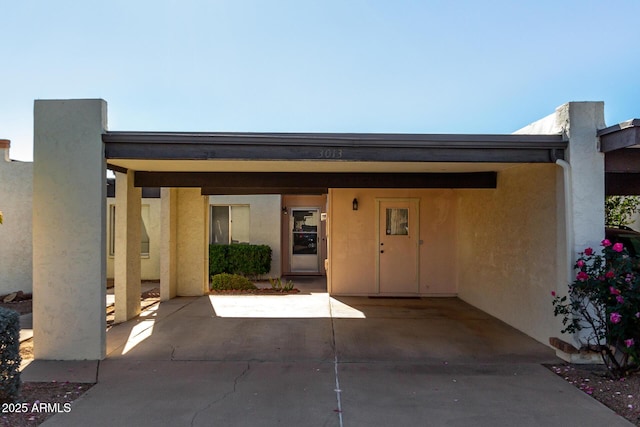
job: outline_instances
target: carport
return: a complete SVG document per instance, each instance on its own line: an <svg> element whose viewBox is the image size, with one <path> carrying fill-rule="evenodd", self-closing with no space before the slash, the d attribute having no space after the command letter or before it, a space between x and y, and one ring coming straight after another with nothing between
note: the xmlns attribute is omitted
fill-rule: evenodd
<svg viewBox="0 0 640 427"><path fill-rule="evenodd" d="M575 246L596 241L602 236L592 226L603 220L602 211L588 205L598 194L598 173L597 129L603 127L603 103L572 103L559 107L557 112L514 135L207 133L111 132L106 127L106 103L101 100L75 100L67 101L35 101L34 228L34 290L39 296L34 305L35 352L38 359L103 359L106 353L104 331L105 233L104 184L106 167L116 172L118 216L116 220L116 316L125 321L139 314L139 235L141 186L162 187L161 299L205 294L208 281L208 236L207 194L328 194L328 282L332 295L367 295L382 291L381 213L388 201L398 199L415 211L419 232L415 236L415 285L411 295L454 295L544 342L559 329L549 307L548 293L566 288ZM386 278L403 273L403 266L386 271ZM64 308L82 306L73 316ZM359 200L357 211L351 200ZM396 295L393 287L386 295Z"/></svg>

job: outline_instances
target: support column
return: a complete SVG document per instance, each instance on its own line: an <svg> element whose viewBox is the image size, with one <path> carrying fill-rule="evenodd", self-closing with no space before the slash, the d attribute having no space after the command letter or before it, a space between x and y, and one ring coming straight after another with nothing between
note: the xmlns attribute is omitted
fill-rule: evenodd
<svg viewBox="0 0 640 427"><path fill-rule="evenodd" d="M604 154L599 151L597 131L605 127L603 102L572 102L563 105L556 110L557 121L569 139L568 157L571 173L571 188L568 195L571 199L572 211L572 219L573 247L574 257L570 261L574 266L576 254L590 246L597 250L604 236L605 220L605 211L604 207L605 193L604 179L605 173Z"/></svg>
<svg viewBox="0 0 640 427"><path fill-rule="evenodd" d="M161 188L161 243L160 266L160 297L161 301L166 301L177 296L177 291L177 196L177 189L173 188Z"/></svg>
<svg viewBox="0 0 640 427"><path fill-rule="evenodd" d="M106 166L102 136L107 127L107 104L102 99L87 100L36 100L34 107L33 233L33 294L34 353L36 359L67 360L101 360L106 354Z"/></svg>
<svg viewBox="0 0 640 427"><path fill-rule="evenodd" d="M557 161L560 167L557 177L558 241L557 253L558 273L557 294L568 295L568 285L576 279L574 267L578 253L589 247L599 250L605 231L605 222L604 205L605 195L604 178L605 174L604 155L599 151L597 131L605 127L603 102L570 102L558 107L554 113L518 131L524 134L563 134L569 142L567 152L566 161ZM576 347L580 347L580 333L573 336L566 336L562 339L572 340ZM562 329L561 318L556 317L557 333Z"/></svg>
<svg viewBox="0 0 640 427"><path fill-rule="evenodd" d="M116 172L116 200L115 223L114 274L115 300L115 323L124 322L138 315L141 310L141 266L140 262L141 240L141 188L134 187L134 171L129 170L126 174Z"/></svg>
<svg viewBox="0 0 640 427"><path fill-rule="evenodd" d="M559 228L566 232L566 249L573 254L566 260L572 272L577 253L590 246L597 250L604 235L604 200L605 196L604 179L604 154L599 151L597 131L605 127L603 102L569 102L558 107L554 113L516 132L520 134L563 134L569 142L566 159L567 164L559 162L564 169L564 177L560 176L564 191L558 193L564 200L558 200L558 206L562 206L564 215L558 217L567 219ZM575 278L570 274L569 282Z"/></svg>
<svg viewBox="0 0 640 427"><path fill-rule="evenodd" d="M208 207L208 197L201 195L200 189L190 188L178 188L177 193L177 296L200 296L208 291L208 240L209 230Z"/></svg>

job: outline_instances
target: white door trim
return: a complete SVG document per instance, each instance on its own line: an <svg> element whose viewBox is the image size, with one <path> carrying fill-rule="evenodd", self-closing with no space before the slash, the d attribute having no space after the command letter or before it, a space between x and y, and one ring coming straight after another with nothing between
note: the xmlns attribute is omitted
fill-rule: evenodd
<svg viewBox="0 0 640 427"><path fill-rule="evenodd" d="M380 228L380 211L381 203L386 202L409 202L412 209L415 209L415 224L416 242L415 246L416 256L416 276L417 280L415 293L419 293L420 285L420 258L419 254L420 238L420 198L413 198L409 197L399 198L392 198L386 197L384 198L375 198L375 216L376 238L376 250L375 263L376 275L375 292L380 295L380 245L381 241Z"/></svg>

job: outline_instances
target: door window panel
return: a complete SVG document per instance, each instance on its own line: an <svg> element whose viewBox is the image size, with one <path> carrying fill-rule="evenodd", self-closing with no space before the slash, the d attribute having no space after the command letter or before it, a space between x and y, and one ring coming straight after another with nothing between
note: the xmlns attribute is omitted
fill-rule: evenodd
<svg viewBox="0 0 640 427"><path fill-rule="evenodd" d="M318 235L319 215L317 210L292 210L293 222L293 228L292 232L293 242L292 255L308 254L317 254L318 244Z"/></svg>
<svg viewBox="0 0 640 427"><path fill-rule="evenodd" d="M406 208L386 208L386 235L408 235L408 216L409 210Z"/></svg>

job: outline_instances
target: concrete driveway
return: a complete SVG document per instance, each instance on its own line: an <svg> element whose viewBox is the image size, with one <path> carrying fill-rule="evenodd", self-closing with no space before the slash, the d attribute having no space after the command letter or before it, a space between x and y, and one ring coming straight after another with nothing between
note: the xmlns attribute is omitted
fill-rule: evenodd
<svg viewBox="0 0 640 427"><path fill-rule="evenodd" d="M136 319L112 328L108 334L108 358L101 362L34 362L23 374L26 378L88 380L98 378L98 384L76 402L70 413L56 415L43 425L50 426L88 425L97 426L407 426L626 426L631 424L543 367L541 363L559 363L551 350L501 322L455 298L416 299L331 298L324 292L311 289L295 296L209 296L198 298L177 298L148 310Z"/></svg>

